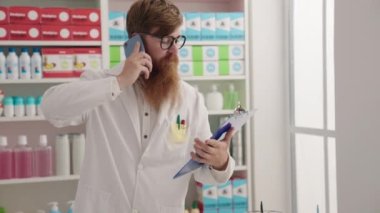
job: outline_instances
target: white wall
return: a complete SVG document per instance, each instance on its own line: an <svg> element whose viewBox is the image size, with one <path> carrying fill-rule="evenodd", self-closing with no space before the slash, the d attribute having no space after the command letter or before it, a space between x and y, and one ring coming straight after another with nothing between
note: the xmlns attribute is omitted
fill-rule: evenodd
<svg viewBox="0 0 380 213"><path fill-rule="evenodd" d="M251 80L254 82L252 107L259 109L254 117L254 141L252 153L254 175L253 185L254 189L254 204L257 210L262 200L265 208L279 210L285 213L291 213L290 162L289 152L290 148L289 141L289 137L287 133L288 121L288 111L287 94L288 88L287 79L288 67L285 50L287 18L286 1L280 0L256 0L251 3L250 11L252 15L251 31L252 59L252 63L253 75Z"/></svg>
<svg viewBox="0 0 380 213"><path fill-rule="evenodd" d="M380 211L380 86L380 0L336 0L335 47L336 81L336 119L337 141L337 173L338 195L338 211L342 213L347 212L375 213Z"/></svg>

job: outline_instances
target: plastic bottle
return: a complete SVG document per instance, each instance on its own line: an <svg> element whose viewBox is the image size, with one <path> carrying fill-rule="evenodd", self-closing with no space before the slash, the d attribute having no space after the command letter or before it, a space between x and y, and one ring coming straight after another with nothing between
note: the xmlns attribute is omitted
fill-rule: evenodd
<svg viewBox="0 0 380 213"><path fill-rule="evenodd" d="M1 103L5 95L3 91L0 89L0 103Z"/></svg>
<svg viewBox="0 0 380 213"><path fill-rule="evenodd" d="M42 59L39 48L33 48L33 53L31 59L31 73L32 79L41 79L42 77Z"/></svg>
<svg viewBox="0 0 380 213"><path fill-rule="evenodd" d="M52 147L48 145L47 136L45 135L40 135L39 144L39 148L38 146L35 150L35 175L39 177L44 177L51 176L53 175L52 154Z"/></svg>
<svg viewBox="0 0 380 213"><path fill-rule="evenodd" d="M3 102L4 112L4 116L8 118L14 117L14 105L13 98L9 96L5 96L7 97L4 97Z"/></svg>
<svg viewBox="0 0 380 213"><path fill-rule="evenodd" d="M23 98L18 96L15 96L14 99L14 103L15 117L24 117L25 115L25 107Z"/></svg>
<svg viewBox="0 0 380 213"><path fill-rule="evenodd" d="M19 58L19 73L20 79L31 79L31 59L28 52L28 48L22 48L21 50L21 54Z"/></svg>
<svg viewBox="0 0 380 213"><path fill-rule="evenodd" d="M224 93L224 103L223 108L226 109L235 109L235 106L236 108L238 102L239 96L237 91L235 91L234 84L229 84L229 90Z"/></svg>
<svg viewBox="0 0 380 213"><path fill-rule="evenodd" d="M7 79L9 79L14 80L19 79L19 72L18 68L19 60L17 54L16 56L16 52L15 48L9 48L8 54L6 59L7 71Z"/></svg>
<svg viewBox="0 0 380 213"><path fill-rule="evenodd" d="M34 97L32 96L28 96L26 99L26 116L28 117L32 117L36 116L37 112L35 111L37 111L36 106L36 101Z"/></svg>
<svg viewBox="0 0 380 213"><path fill-rule="evenodd" d="M7 78L6 63L6 58L3 51L3 48L0 48L0 80L5 80Z"/></svg>
<svg viewBox="0 0 380 213"><path fill-rule="evenodd" d="M201 98L204 103L205 101L205 99L203 93L200 92L199 89L198 85L193 85L193 86L197 93L198 92L201 96Z"/></svg>
<svg viewBox="0 0 380 213"><path fill-rule="evenodd" d="M67 213L73 213L74 203L74 201L69 201L67 202L69 206Z"/></svg>
<svg viewBox="0 0 380 213"><path fill-rule="evenodd" d="M0 179L10 179L14 176L12 176L13 170L13 154L12 149L8 147L7 139L8 138L4 136L0 136Z"/></svg>
<svg viewBox="0 0 380 213"><path fill-rule="evenodd" d="M73 135L72 152L72 158L73 174L75 175L79 175L80 171L80 170L84 156L85 146L85 138L84 134L75 134Z"/></svg>
<svg viewBox="0 0 380 213"><path fill-rule="evenodd" d="M200 213L200 211L198 207L198 202L196 201L195 200L192 204L192 210L191 208L190 213Z"/></svg>
<svg viewBox="0 0 380 213"><path fill-rule="evenodd" d="M51 202L47 204L52 206L49 212L50 213L61 213L58 207L58 202L54 201L55 202Z"/></svg>
<svg viewBox="0 0 380 213"><path fill-rule="evenodd" d="M55 161L56 175L59 176L66 176L70 175L70 146L68 137L67 133L63 135L58 135L56 136L55 153Z"/></svg>
<svg viewBox="0 0 380 213"><path fill-rule="evenodd" d="M37 116L43 116L41 108L42 96L38 96L36 100L36 106L37 112Z"/></svg>
<svg viewBox="0 0 380 213"><path fill-rule="evenodd" d="M211 88L212 90L212 92L208 93L207 96L206 103L208 110L221 110L223 107L223 96L218 90L218 89L217 85L213 84Z"/></svg>
<svg viewBox="0 0 380 213"><path fill-rule="evenodd" d="M18 146L14 149L14 153L15 173L15 178L28 178L33 176L33 153L32 148L27 145L27 137L24 135L20 135L18 138Z"/></svg>

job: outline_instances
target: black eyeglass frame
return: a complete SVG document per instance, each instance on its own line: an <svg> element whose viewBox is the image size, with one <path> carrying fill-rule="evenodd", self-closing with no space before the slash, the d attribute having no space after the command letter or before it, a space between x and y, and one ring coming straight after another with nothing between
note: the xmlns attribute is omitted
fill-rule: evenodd
<svg viewBox="0 0 380 213"><path fill-rule="evenodd" d="M173 45L174 43L178 44L177 43L181 37L183 40L183 44L180 46L178 46L176 45L177 48L180 49L185 45L187 39L185 35L180 35L176 37L168 35L166 36L159 36L149 33L137 33L143 35L148 35L158 39L160 39L160 45L161 49L166 50L170 49ZM163 39L165 38L169 38L172 40L167 48L163 48L163 43L164 45Z"/></svg>

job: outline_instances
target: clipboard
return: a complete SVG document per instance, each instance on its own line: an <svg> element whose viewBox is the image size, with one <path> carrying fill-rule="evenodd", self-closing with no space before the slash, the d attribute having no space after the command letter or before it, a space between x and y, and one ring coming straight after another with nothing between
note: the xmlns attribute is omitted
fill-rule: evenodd
<svg viewBox="0 0 380 213"><path fill-rule="evenodd" d="M254 112L255 111L240 111L236 112L235 110L235 113L222 124L214 133L210 139L212 139L219 140L223 134L227 132L229 129L233 127L236 131L239 131L244 124L249 120L249 118L253 116ZM174 179L175 179L193 171L203 166L205 164L190 159L177 173L173 178Z"/></svg>

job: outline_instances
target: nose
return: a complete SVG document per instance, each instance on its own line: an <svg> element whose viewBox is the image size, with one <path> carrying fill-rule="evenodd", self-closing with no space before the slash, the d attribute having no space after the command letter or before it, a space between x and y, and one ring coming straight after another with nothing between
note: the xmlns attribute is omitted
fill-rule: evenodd
<svg viewBox="0 0 380 213"><path fill-rule="evenodd" d="M178 47L174 44L168 49L168 53L169 52L173 54L177 54L178 52Z"/></svg>

